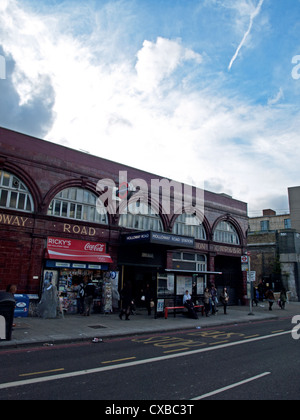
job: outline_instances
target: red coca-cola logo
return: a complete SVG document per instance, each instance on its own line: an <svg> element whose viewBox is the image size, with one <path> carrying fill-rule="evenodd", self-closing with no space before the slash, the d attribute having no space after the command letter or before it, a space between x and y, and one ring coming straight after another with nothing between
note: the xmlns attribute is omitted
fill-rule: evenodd
<svg viewBox="0 0 300 420"><path fill-rule="evenodd" d="M84 250L87 251L97 252L102 253L104 252L104 244L98 243L94 244L88 243L86 243L85 247L84 245Z"/></svg>

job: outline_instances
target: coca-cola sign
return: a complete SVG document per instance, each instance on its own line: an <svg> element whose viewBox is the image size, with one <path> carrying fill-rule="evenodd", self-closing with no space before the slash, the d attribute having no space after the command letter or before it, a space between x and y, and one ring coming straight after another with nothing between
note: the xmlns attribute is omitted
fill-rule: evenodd
<svg viewBox="0 0 300 420"><path fill-rule="evenodd" d="M68 239L60 238L49 237L47 241L47 252L48 258L53 259L65 260L99 262L105 262L109 263L112 262L111 257L105 253L106 251L106 247L105 243L91 242L72 239Z"/></svg>
<svg viewBox="0 0 300 420"><path fill-rule="evenodd" d="M90 251L102 253L105 251L105 244L99 243L92 243L88 242L84 247L85 252L86 251Z"/></svg>

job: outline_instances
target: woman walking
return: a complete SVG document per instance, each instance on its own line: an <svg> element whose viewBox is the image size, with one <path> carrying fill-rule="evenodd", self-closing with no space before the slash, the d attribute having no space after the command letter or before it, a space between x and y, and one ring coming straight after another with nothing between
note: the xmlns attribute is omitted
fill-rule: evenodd
<svg viewBox="0 0 300 420"><path fill-rule="evenodd" d="M229 300L229 295L226 287L225 286L220 296L221 303L223 304L224 312L225 315L227 315L227 308Z"/></svg>

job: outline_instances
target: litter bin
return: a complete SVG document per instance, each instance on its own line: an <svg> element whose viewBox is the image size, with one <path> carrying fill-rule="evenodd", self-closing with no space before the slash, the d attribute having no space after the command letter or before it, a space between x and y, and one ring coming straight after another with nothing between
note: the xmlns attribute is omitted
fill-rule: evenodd
<svg viewBox="0 0 300 420"><path fill-rule="evenodd" d="M15 300L12 294L4 292L0 292L0 313L1 321L5 318L5 339L8 341L12 340L11 339L12 333L12 329L14 314L15 304Z"/></svg>
<svg viewBox="0 0 300 420"><path fill-rule="evenodd" d="M16 303L15 309L14 312L14 316L15 318L22 317L28 317L29 305L29 299L28 295L22 294L15 294L14 296Z"/></svg>

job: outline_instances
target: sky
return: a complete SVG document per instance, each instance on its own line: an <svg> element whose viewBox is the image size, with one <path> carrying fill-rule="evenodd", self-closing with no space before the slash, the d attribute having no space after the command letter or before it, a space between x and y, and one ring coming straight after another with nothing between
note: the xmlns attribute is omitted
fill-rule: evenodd
<svg viewBox="0 0 300 420"><path fill-rule="evenodd" d="M0 0L0 126L14 130L169 178L218 193L224 193L247 203L250 216L260 216L262 209L271 208L280 213L289 212L287 188L300 185L300 0L84 0Z"/></svg>

